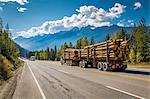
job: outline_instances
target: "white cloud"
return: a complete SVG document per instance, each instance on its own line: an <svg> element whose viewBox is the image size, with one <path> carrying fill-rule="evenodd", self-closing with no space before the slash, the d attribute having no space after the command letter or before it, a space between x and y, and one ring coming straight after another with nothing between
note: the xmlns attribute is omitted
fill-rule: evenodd
<svg viewBox="0 0 150 99"><path fill-rule="evenodd" d="M27 10L27 8L18 8L18 12L23 12Z"/></svg>
<svg viewBox="0 0 150 99"><path fill-rule="evenodd" d="M125 23L123 22L118 22L117 25L121 27L124 27L125 25Z"/></svg>
<svg viewBox="0 0 150 99"><path fill-rule="evenodd" d="M132 20L128 20L128 24L129 23L135 22Z"/></svg>
<svg viewBox="0 0 150 99"><path fill-rule="evenodd" d="M135 2L134 5L134 10L138 9L142 7L142 4L139 2Z"/></svg>
<svg viewBox="0 0 150 99"><path fill-rule="evenodd" d="M109 9L109 13L107 13L107 16L114 18L117 17L117 18L120 17L121 13L122 13L126 10L123 10L127 7L118 3L117 3L114 5L115 6Z"/></svg>
<svg viewBox="0 0 150 99"><path fill-rule="evenodd" d="M134 20L130 20L124 21L126 20L122 20L118 22L117 25L121 27L129 27L134 26Z"/></svg>
<svg viewBox="0 0 150 99"><path fill-rule="evenodd" d="M134 25L134 20L128 20L128 25L130 26L134 26L135 24Z"/></svg>
<svg viewBox="0 0 150 99"><path fill-rule="evenodd" d="M89 26L94 27L109 26L111 25L111 21L116 18L119 18L121 15L125 10L126 6L122 5L118 3L117 2L114 6L107 11L101 8L97 8L94 6L82 6L78 9L76 9L77 13L78 14L73 14L72 16L68 17L66 16L61 19L62 20L48 21L44 22L41 26L37 27L33 27L30 29L26 31L24 31L18 32L20 37L21 36L28 38L34 36L46 34L53 34L62 31L66 31L70 30L75 27L79 27L78 28Z"/></svg>
<svg viewBox="0 0 150 99"><path fill-rule="evenodd" d="M0 5L0 11L3 11L3 9Z"/></svg>
<svg viewBox="0 0 150 99"><path fill-rule="evenodd" d="M0 0L0 2L15 2L21 5L24 5L29 2L26 0Z"/></svg>

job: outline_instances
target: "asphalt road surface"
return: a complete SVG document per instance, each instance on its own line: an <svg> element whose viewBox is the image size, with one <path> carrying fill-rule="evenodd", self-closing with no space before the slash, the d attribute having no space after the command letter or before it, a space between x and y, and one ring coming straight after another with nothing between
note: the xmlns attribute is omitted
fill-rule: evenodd
<svg viewBox="0 0 150 99"><path fill-rule="evenodd" d="M133 74L120 72L109 72L99 71L95 69L89 68L83 69L85 68L81 68L74 66L64 66L59 64L61 63L57 62L43 61L30 61L26 60L25 59L26 63L23 70L22 75L17 85L17 87L13 97L13 99L150 99L150 76L148 75Z"/></svg>

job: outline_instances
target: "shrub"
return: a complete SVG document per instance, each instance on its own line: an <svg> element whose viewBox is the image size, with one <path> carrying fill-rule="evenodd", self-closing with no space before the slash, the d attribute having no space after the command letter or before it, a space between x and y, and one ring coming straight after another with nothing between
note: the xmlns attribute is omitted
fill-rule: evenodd
<svg viewBox="0 0 150 99"><path fill-rule="evenodd" d="M134 49L132 48L131 48L129 56L130 60L131 63L135 63L136 59L136 54Z"/></svg>
<svg viewBox="0 0 150 99"><path fill-rule="evenodd" d="M139 63L143 60L143 56L141 52L137 52L136 55L136 62Z"/></svg>
<svg viewBox="0 0 150 99"><path fill-rule="evenodd" d="M4 56L0 54L0 74L2 78L6 80L7 79L13 76L13 74L12 70L13 66Z"/></svg>

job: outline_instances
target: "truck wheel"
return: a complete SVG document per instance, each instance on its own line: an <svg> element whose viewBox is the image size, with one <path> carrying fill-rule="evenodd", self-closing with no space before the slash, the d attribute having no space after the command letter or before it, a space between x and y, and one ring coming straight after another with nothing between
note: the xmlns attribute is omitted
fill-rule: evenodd
<svg viewBox="0 0 150 99"><path fill-rule="evenodd" d="M102 70L102 66L101 62L98 62L97 67L98 70Z"/></svg>
<svg viewBox="0 0 150 99"><path fill-rule="evenodd" d="M84 68L85 68L87 64L86 61L82 60L84 61L80 61L79 66L79 67Z"/></svg>
<svg viewBox="0 0 150 99"><path fill-rule="evenodd" d="M82 68L85 68L87 64L86 61L83 61L82 64Z"/></svg>
<svg viewBox="0 0 150 99"><path fill-rule="evenodd" d="M72 62L73 63L71 60L69 66L72 66Z"/></svg>
<svg viewBox="0 0 150 99"><path fill-rule="evenodd" d="M70 61L68 61L68 66L70 66Z"/></svg>
<svg viewBox="0 0 150 99"><path fill-rule="evenodd" d="M79 62L79 67L82 68L82 61Z"/></svg>
<svg viewBox="0 0 150 99"><path fill-rule="evenodd" d="M107 63L103 63L103 70L106 71L108 70L108 66Z"/></svg>
<svg viewBox="0 0 150 99"><path fill-rule="evenodd" d="M69 61L66 61L67 66L69 66Z"/></svg>

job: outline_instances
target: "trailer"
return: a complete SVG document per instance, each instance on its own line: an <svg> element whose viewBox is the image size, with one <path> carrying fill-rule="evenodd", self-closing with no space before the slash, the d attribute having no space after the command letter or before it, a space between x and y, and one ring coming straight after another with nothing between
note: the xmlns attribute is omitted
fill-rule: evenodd
<svg viewBox="0 0 150 99"><path fill-rule="evenodd" d="M61 59L60 60L62 65L65 64L69 66L75 66L79 65L79 61L78 57L79 59L78 55L79 49L75 49L69 48L68 49L67 48L61 56Z"/></svg>
<svg viewBox="0 0 150 99"><path fill-rule="evenodd" d="M121 39L117 39L119 40L110 40L100 43L99 43L92 45L84 47L84 49L77 49L65 50L63 55L63 57L65 53L65 55L69 55L66 57L66 56L61 59L66 62L63 62L68 64L68 65L73 65L73 64L78 66L82 68L91 67L97 68L97 69L105 71L110 70L125 70L127 67L127 62L129 54L129 48L128 41ZM70 54L73 53L75 54ZM69 64L67 63L69 62Z"/></svg>

